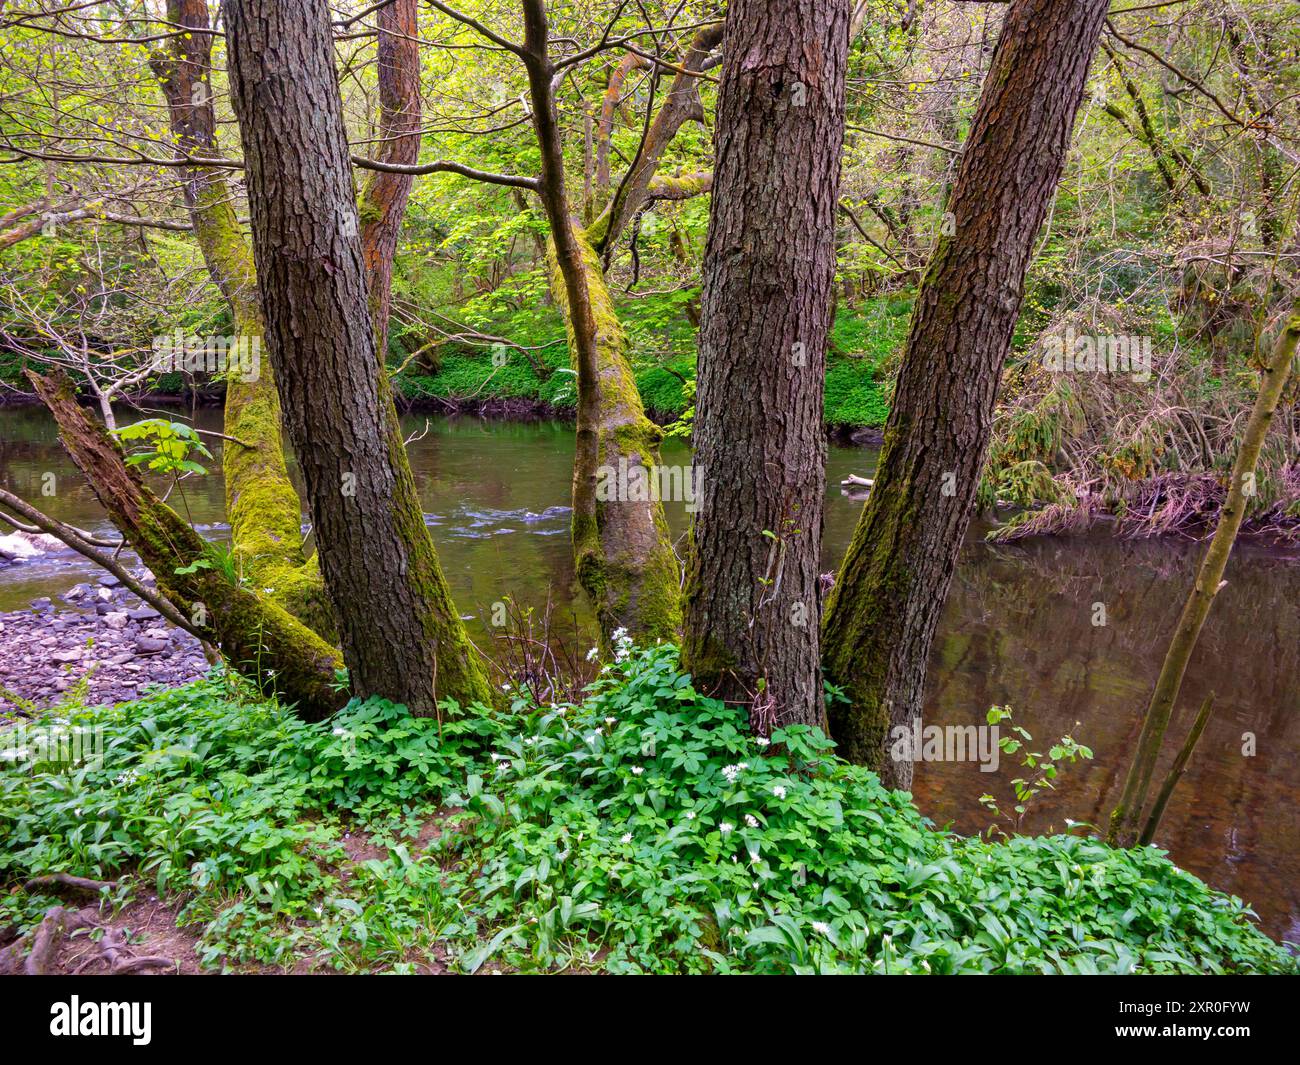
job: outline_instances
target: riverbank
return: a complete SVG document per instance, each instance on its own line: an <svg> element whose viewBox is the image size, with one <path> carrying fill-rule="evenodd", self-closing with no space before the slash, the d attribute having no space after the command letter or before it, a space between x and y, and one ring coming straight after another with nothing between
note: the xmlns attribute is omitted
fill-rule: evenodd
<svg viewBox="0 0 1300 1065"><path fill-rule="evenodd" d="M1066 818L1095 823L1114 800L1130 756L1135 717L1146 704L1203 548L1180 537L1132 541L1100 530L1085 536L1032 538L1007 546L986 546L980 525L963 551L931 661L924 720L944 727L979 724L990 705L1015 706L1017 722L1046 743L1069 732L1093 749L1096 758L1027 815L1025 832L1059 831ZM1291 756L1292 708L1300 704L1300 575L1296 555L1242 542L1235 554L1187 681L1186 698L1170 730L1186 730L1185 715L1215 690L1216 712L1163 823L1160 840L1184 869L1257 904L1266 929L1277 938L1300 938L1300 818L1290 812L1289 796L1300 792L1300 764ZM509 600L540 611L553 604L558 638L566 652L581 660L592 644L590 609L574 585L567 509L572 477L573 429L556 422L405 416L401 424L426 515L451 592L478 647L493 650L492 604ZM62 447L43 407L10 412L0 444L0 463L11 489L39 503L55 517L109 540L114 534ZM78 554L56 550L0 570L0 609L26 615L31 600L50 598L58 614L75 608L60 597L76 583L97 586L102 574ZM961 763L927 763L917 769L916 805L936 822L970 834L988 826L980 799L996 782ZM185 480L184 506L206 539L228 539L219 437L207 473ZM831 488L826 499L823 572L837 569L861 515L861 497ZM834 487L851 474L872 477L874 454L833 444L827 450L826 482ZM664 463L689 464L691 454L679 438L664 441ZM685 533L689 516L680 502L668 503L667 516L674 537ZM142 683L167 662L161 656L137 655ZM196 425L219 431L221 410L201 407ZM54 474L57 493L41 496L45 475ZM1244 755L1241 736L1255 735L1256 752ZM1106 625L1095 625L1094 603L1106 606ZM121 557L132 570L140 565L128 550Z"/></svg>
<svg viewBox="0 0 1300 1065"><path fill-rule="evenodd" d="M573 420L577 386L570 366L562 319L551 307L530 308L474 323L487 336L500 336L518 347L484 341L451 341L394 326L390 339L389 362L398 403L404 411ZM896 296L838 308L828 344L825 421L829 431L844 439L862 429L879 430L887 418L890 369L905 340L911 307L910 296ZM629 299L620 304L620 315L629 343L629 355L646 412L661 425L676 421L692 406L688 384L695 376L696 331L675 302ZM212 404L223 401L223 386L176 372L155 378L149 389L131 395L151 403ZM15 357L0 355L0 406L34 399Z"/></svg>
<svg viewBox="0 0 1300 1065"><path fill-rule="evenodd" d="M33 600L30 609L0 613L0 720L27 716L55 708L110 704L136 698L152 685L170 687L191 682L205 675L210 667L196 638L164 621L158 612L127 591L114 576L106 574L97 581L74 584L56 602L47 596ZM142 571L136 575L153 583Z"/></svg>

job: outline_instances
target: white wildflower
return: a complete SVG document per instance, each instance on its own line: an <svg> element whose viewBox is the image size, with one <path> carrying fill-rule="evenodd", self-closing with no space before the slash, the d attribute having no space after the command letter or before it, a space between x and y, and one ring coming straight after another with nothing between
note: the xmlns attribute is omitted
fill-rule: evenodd
<svg viewBox="0 0 1300 1065"><path fill-rule="evenodd" d="M777 784L773 787L772 792L775 797L779 799L785 799L787 794L787 789L782 785Z"/></svg>
<svg viewBox="0 0 1300 1065"><path fill-rule="evenodd" d="M829 937L830 933L830 926L826 922L814 921L811 925L812 929L821 935Z"/></svg>
<svg viewBox="0 0 1300 1065"><path fill-rule="evenodd" d="M721 834L726 835L734 830L734 825L725 821L720 823L718 827Z"/></svg>
<svg viewBox="0 0 1300 1065"><path fill-rule="evenodd" d="M621 838L620 843L626 844L632 842L633 836L634 835L630 832L624 834Z"/></svg>
<svg viewBox="0 0 1300 1065"><path fill-rule="evenodd" d="M640 766L634 766L630 771L636 776L641 776L644 772L644 768Z"/></svg>
<svg viewBox="0 0 1300 1065"><path fill-rule="evenodd" d="M633 646L633 641L625 628L621 627L614 631L611 636L611 641L614 646L616 662L624 662L630 657Z"/></svg>
<svg viewBox="0 0 1300 1065"><path fill-rule="evenodd" d="M744 818L748 828L755 829L759 827L759 823L756 817L751 814L746 814Z"/></svg>

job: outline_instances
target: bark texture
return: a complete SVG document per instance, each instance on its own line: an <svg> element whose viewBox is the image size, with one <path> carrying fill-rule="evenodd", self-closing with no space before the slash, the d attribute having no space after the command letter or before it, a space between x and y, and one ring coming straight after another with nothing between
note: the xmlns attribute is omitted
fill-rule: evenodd
<svg viewBox="0 0 1300 1065"><path fill-rule="evenodd" d="M274 0L235 0L226 7L232 91L241 128L261 300L281 398L305 480L324 579L339 618L342 647L355 694L385 696L419 714L434 714L439 697L465 702L488 700L488 686L453 604L426 527L369 312L358 211L354 200L327 5L280 4Z"/></svg>
<svg viewBox="0 0 1300 1065"><path fill-rule="evenodd" d="M824 382L826 340L834 304L835 225L845 113L845 85L850 15L846 0L730 0L715 138L714 199L704 260L693 462L703 472L703 495L693 528L687 580L684 663L704 692L750 706L751 724L762 733L789 723L825 725L819 657L819 567L825 481Z"/></svg>
<svg viewBox="0 0 1300 1065"><path fill-rule="evenodd" d="M949 201L952 234L940 237L919 292L873 488L829 600L823 628L823 664L827 680L843 687L850 702L830 706L830 726L844 757L879 769L887 783L910 788L913 763L884 758L890 725L908 725L921 714L927 658L970 518L990 434L997 388L1019 310L1033 245L1063 168L1087 73L1103 24L1107 0L1015 0L1008 11Z"/></svg>

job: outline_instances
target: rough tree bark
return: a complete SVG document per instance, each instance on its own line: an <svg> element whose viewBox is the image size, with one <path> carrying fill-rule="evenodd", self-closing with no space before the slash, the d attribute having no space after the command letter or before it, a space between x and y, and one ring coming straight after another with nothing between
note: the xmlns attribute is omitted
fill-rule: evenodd
<svg viewBox="0 0 1300 1065"><path fill-rule="evenodd" d="M827 605L823 631L823 666L828 680L843 687L850 702L830 706L830 726L844 757L878 768L888 783L910 788L913 763L884 758L890 724L907 726L921 714L927 658L970 517L989 439L997 387L1019 311L1033 243L1062 172L1074 120L1106 12L1107 0L1016 0L1009 8L950 199L953 233L940 237L919 293L873 487Z"/></svg>
<svg viewBox="0 0 1300 1065"><path fill-rule="evenodd" d="M299 715L316 721L339 709L347 697L335 685L336 672L343 664L336 650L280 607L245 589L211 564L205 540L144 484L136 468L127 466L120 445L77 402L73 384L68 377L42 377L29 371L29 378L59 426L61 440L108 515L157 578L158 586L172 604L215 644L234 669L256 681L261 688L296 704ZM187 573L176 571L190 569L197 560L200 566Z"/></svg>
<svg viewBox="0 0 1300 1065"><path fill-rule="evenodd" d="M819 659L819 570L825 478L824 385L825 345L834 305L835 225L844 124L849 15L848 0L731 0L727 14L725 49L715 136L714 199L704 260L693 462L704 472L702 500L694 521L687 582L684 663L704 692L750 706L751 724L763 734L788 723L826 725Z"/></svg>
<svg viewBox="0 0 1300 1065"><path fill-rule="evenodd" d="M306 484L323 576L339 620L343 652L355 694L385 696L419 714L435 714L438 698L486 702L490 690L451 599L424 520L369 311L358 213L353 193L327 4L281 4L270 0L234 0L226 6L232 91L243 144L261 303L281 398Z"/></svg>

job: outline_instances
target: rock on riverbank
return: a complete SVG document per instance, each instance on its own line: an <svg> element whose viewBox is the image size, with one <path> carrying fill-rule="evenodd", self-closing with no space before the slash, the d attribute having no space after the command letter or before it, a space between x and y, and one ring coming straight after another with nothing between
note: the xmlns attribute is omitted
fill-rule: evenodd
<svg viewBox="0 0 1300 1065"><path fill-rule="evenodd" d="M84 677L87 705L106 704L136 698L145 684L181 685L204 675L209 667L195 638L167 624L156 612L122 588L115 578L107 575L97 584L79 584L65 593L58 604L47 598L33 600L31 610L0 613L0 714L8 716L21 707L9 694L44 709L75 693Z"/></svg>

